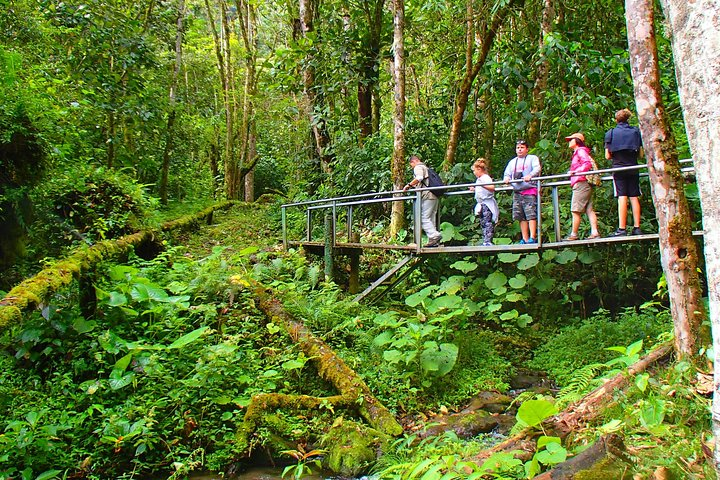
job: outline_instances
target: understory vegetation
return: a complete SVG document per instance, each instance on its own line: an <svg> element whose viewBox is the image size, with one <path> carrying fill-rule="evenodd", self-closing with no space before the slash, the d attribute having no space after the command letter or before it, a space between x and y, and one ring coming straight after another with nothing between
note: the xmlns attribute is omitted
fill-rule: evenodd
<svg viewBox="0 0 720 480"><path fill-rule="evenodd" d="M322 265L297 251L280 251L272 220L273 206L245 206L233 208L199 233L183 233L165 241L165 250L151 260L132 256L126 263L105 262L94 269L92 296L75 284L0 337L0 477L31 479L70 478L144 478L150 474L180 479L195 471L237 471L247 452L237 450L237 434L253 395L265 393L326 397L336 394L285 330L257 310L250 282L255 280L270 288L288 311L328 344L366 382L372 393L398 417L406 432L401 438L380 441L381 457L358 457L355 472L373 472L381 478L529 478L581 451L604 434L617 433L624 437L624 471L646 477L663 468L674 478L712 478L702 450L709 431L708 398L697 392L695 367L683 361L636 375L594 423L575 430L569 438L546 437L530 459L500 454L478 462L481 452L512 432L459 436L452 430L426 435L436 422L468 407L483 391L509 395L515 400L501 408L522 427L542 430L541 421L625 369L656 344L670 340L671 320L662 300L662 282L654 300L613 312L600 308L584 319L577 308L609 270L584 266L612 262L610 254L573 250L535 254L502 254L495 258L468 256L453 262L441 273L440 260L433 260L379 305L371 307L354 302L341 285L325 282ZM290 451L297 460L287 474L303 477L336 439L327 429L330 425L363 423L353 410L335 411L330 406L310 411L281 409L267 414L251 435L251 446L279 457ZM385 253L366 256L366 272L392 261ZM518 377L527 372L544 372L548 378L517 387ZM558 280L571 274L579 281L572 287ZM593 261L570 262L583 254Z"/></svg>

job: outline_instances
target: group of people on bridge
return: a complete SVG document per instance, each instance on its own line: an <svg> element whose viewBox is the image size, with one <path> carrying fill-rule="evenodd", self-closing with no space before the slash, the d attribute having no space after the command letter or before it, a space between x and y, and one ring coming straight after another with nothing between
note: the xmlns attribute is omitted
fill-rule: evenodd
<svg viewBox="0 0 720 480"><path fill-rule="evenodd" d="M529 153L528 141L518 140L515 148L516 156L508 161L503 174L503 182L513 187L512 219L519 221L521 235L520 244L537 244L538 184L531 179L540 175L542 166L539 157ZM591 227L589 239L600 238L596 214L593 208L593 187L600 177L585 173L597 169L583 134L579 132L565 137L572 154L569 171L572 194L571 204L572 222L571 233L563 240L570 241L579 240L579 229L583 214L587 215ZM612 168L635 166L642 155L642 142L639 129L627 123L633 114L626 108L615 113L616 126L606 132L604 139L605 158L612 161ZM618 201L618 228L610 236L640 235L641 195L638 169L613 172L614 193ZM469 188L474 192L476 202L474 213L482 229L484 246L493 245L494 230L499 216L498 205L494 197L495 185L488 171L489 165L486 159L480 158L471 165L476 179L475 185ZM425 248L440 246L442 236L436 226L439 197L431 190L423 190L421 194L421 226L428 238ZM429 169L416 154L409 158L409 164L413 171L413 178L403 189L428 187ZM633 226L630 230L627 224L629 202L632 210Z"/></svg>

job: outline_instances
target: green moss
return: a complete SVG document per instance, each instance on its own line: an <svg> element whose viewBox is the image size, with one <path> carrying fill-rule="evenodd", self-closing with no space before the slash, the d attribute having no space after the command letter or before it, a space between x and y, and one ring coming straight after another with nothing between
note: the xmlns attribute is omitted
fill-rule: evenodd
<svg viewBox="0 0 720 480"><path fill-rule="evenodd" d="M357 476L366 470L377 459L377 453L388 441L389 437L376 430L350 420L346 420L341 417L333 425L323 440L323 446L325 446L328 453L324 461L326 468L340 475L347 477Z"/></svg>
<svg viewBox="0 0 720 480"><path fill-rule="evenodd" d="M573 476L574 480L593 480L630 478L625 476L627 473L627 464L612 458L605 458L594 465L589 469L578 472Z"/></svg>

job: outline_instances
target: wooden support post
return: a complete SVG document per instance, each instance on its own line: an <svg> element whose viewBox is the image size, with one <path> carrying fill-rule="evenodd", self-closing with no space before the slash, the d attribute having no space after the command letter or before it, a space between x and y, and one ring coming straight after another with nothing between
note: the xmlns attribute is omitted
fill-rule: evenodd
<svg viewBox="0 0 720 480"><path fill-rule="evenodd" d="M333 272L334 268L333 261L333 247L334 239L332 238L333 234L333 219L330 211L326 210L324 218L324 261L325 267L324 271L325 275L325 282L332 282L334 278Z"/></svg>
<svg viewBox="0 0 720 480"><path fill-rule="evenodd" d="M350 269L348 285L348 292L352 294L357 294L359 291L359 278L360 260L361 250L357 250L353 249L349 254ZM359 234L353 232L348 239L350 242L359 243Z"/></svg>

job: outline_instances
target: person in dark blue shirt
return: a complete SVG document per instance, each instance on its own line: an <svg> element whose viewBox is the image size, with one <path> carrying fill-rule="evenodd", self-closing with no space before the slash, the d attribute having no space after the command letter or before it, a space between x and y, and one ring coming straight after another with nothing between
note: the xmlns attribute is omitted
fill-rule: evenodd
<svg viewBox="0 0 720 480"><path fill-rule="evenodd" d="M638 164L638 160L642 155L642 142L639 129L627 124L632 114L629 109L623 109L616 112L615 119L617 124L615 128L609 130L605 135L605 158L612 161L612 168L634 166ZM630 170L629 171L615 172L613 176L615 195L618 200L618 212L619 222L618 229L610 236L638 235L642 234L640 223L641 210L640 199L641 194L639 182L639 170ZM631 232L627 231L628 198L629 198L632 210L634 227Z"/></svg>

